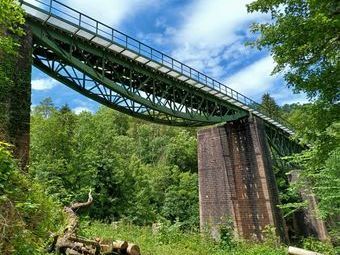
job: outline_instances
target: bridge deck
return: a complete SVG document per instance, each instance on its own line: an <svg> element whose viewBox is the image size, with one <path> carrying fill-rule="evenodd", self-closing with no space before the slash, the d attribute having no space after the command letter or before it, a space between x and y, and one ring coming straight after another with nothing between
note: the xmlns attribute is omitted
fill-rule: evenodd
<svg viewBox="0 0 340 255"><path fill-rule="evenodd" d="M185 82L188 86L192 86L213 96L226 101L235 106L247 112L249 112L257 116L276 127L286 132L290 135L294 134L285 121L281 119L275 119L267 116L263 107L251 99L243 95L221 83L194 69L172 58L167 55L140 42L127 35L108 26L55 0L51 0L47 3L39 0L22 0L21 3L23 8L28 16L40 21L43 24L47 24L63 30L71 34L76 37L80 37L103 48L111 51L116 54L124 55L132 60L161 72L181 82Z"/></svg>

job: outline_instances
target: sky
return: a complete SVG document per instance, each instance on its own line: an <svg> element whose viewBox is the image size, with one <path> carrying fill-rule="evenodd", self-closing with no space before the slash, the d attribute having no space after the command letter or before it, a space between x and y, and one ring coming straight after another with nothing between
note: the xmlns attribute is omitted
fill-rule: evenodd
<svg viewBox="0 0 340 255"><path fill-rule="evenodd" d="M286 85L281 75L270 75L275 65L268 51L264 50L260 51L245 45L245 42L254 39L256 35L250 33L250 25L254 22L262 22L270 19L267 15L259 13L248 14L245 5L252 1L244 0L112 0L58 0L64 3L151 46L204 73L243 94L259 102L263 93L270 93L279 105L298 102L302 103L307 102L306 96L302 94L294 94ZM95 112L100 105L51 78L33 67L32 80L32 107L40 103L45 97L51 97L55 105L59 107L66 104L77 113L84 111Z"/></svg>

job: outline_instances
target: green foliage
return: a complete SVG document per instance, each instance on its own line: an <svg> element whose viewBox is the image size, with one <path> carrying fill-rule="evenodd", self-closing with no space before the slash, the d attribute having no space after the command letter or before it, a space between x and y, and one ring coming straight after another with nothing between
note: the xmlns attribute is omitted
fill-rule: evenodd
<svg viewBox="0 0 340 255"><path fill-rule="evenodd" d="M231 250L235 248L236 244L235 240L234 239L234 225L232 219L228 218L225 223L220 228L220 244L223 249L227 250Z"/></svg>
<svg viewBox="0 0 340 255"><path fill-rule="evenodd" d="M270 49L273 57L277 64L273 72L283 72L288 85L293 87L295 91L303 91L307 93L309 97L318 97L329 102L335 102L339 95L338 71L339 69L339 29L340 25L339 12L339 2L335 0L256 0L247 6L249 12L262 12L271 14L271 19L268 23L254 24L251 29L255 32L260 32L260 37L251 45L261 48L266 47Z"/></svg>
<svg viewBox="0 0 340 255"><path fill-rule="evenodd" d="M177 221L181 222L182 228L198 228L198 184L196 154L196 139L190 130L156 125L133 119L104 107L94 114L86 112L76 115L66 107L57 110L49 98L33 109L31 131L31 157L30 172L38 180L47 184L47 192L65 204L75 201L82 200L90 187L94 192L95 205L89 209L89 215L94 218L109 221L121 219L126 219L138 225L149 224L160 219L166 219L173 223Z"/></svg>
<svg viewBox="0 0 340 255"><path fill-rule="evenodd" d="M53 200L45 195L43 187L37 183L31 180L20 171L9 150L9 145L0 142L0 253L4 255L10 254L19 255L44 254L43 250L45 243L49 236L49 231L57 231L63 220L63 215L59 205Z"/></svg>
<svg viewBox="0 0 340 255"><path fill-rule="evenodd" d="M0 0L0 27L2 31L6 29L10 32L19 35L23 35L24 31L21 27L21 25L25 23L23 10L21 9L15 0Z"/></svg>
<svg viewBox="0 0 340 255"><path fill-rule="evenodd" d="M16 1L12 0L0 0L0 58L5 62L6 58L17 54L16 49L18 46L15 36L23 36L24 32L21 26L25 22L24 18L24 14L21 8L17 5Z"/></svg>
<svg viewBox="0 0 340 255"><path fill-rule="evenodd" d="M281 113L280 112L280 108L275 101L270 95L269 93L265 93L262 97L261 105L264 107L264 110L267 115L268 116L273 118L278 117L280 117Z"/></svg>
<svg viewBox="0 0 340 255"><path fill-rule="evenodd" d="M280 239L277 234L276 229L275 227L271 225L267 225L262 232L263 233L264 243L265 244L271 247L275 247L275 248L279 249L281 245L280 240Z"/></svg>
<svg viewBox="0 0 340 255"><path fill-rule="evenodd" d="M331 243L327 242L322 242L313 238L307 238L303 240L302 247L305 249L320 253L326 255L334 255L339 254L333 247Z"/></svg>
<svg viewBox="0 0 340 255"><path fill-rule="evenodd" d="M199 214L198 203L198 194L197 190L198 182L198 177L196 173L191 174L187 172L181 173L176 167L172 173L173 183L167 187L165 191L164 202L161 213L164 217L172 222L181 221L183 227L197 227L198 223Z"/></svg>
<svg viewBox="0 0 340 255"><path fill-rule="evenodd" d="M340 26L339 11L339 1L333 0L255 0L247 6L249 12L262 12L271 14L271 20L262 24L254 24L252 28L253 32L259 32L259 37L251 45L260 48L269 48L273 57L277 64L273 72L282 72L288 85L298 92L303 91L312 99L317 99L314 103L304 105L284 106L285 116L296 128L296 137L304 145L309 148L293 157L292 162L301 169L299 177L299 188L304 187L309 189L316 195L319 202L318 209L319 216L332 221L332 217L339 215L340 208L339 199L340 190L339 159L340 134L339 125L340 121L339 88L339 30Z"/></svg>
<svg viewBox="0 0 340 255"><path fill-rule="evenodd" d="M309 149L300 154L294 156L292 160L303 169L299 184L303 186L308 184L312 189L313 193L319 198L319 215L325 218L334 215L338 215L340 211L339 197L340 191L340 174L338 170L340 169L339 161L340 145L340 122L337 120L340 109L338 106L332 106L326 103L318 103L302 106L296 109L291 113L290 120L296 127L297 131L297 135L301 138L303 142L310 144Z"/></svg>
<svg viewBox="0 0 340 255"><path fill-rule="evenodd" d="M7 130L10 122L8 114L8 104L6 104L8 101L8 95L14 85L12 79L13 75L15 71L14 60L17 56L18 45L17 38L25 33L21 27L24 23L24 15L21 9L14 0L0 0L0 70L0 139L4 140L4 139L8 140L8 134Z"/></svg>
<svg viewBox="0 0 340 255"><path fill-rule="evenodd" d="M182 231L179 222L171 226L164 225L159 231L152 231L152 227L141 227L132 225L125 222L120 222L113 225L108 225L97 222L93 222L90 224L86 222L83 222L81 228L84 231L80 234L87 237L98 236L106 240L112 239L123 240L127 240L140 246L142 254L147 255L176 255L180 254L193 255L262 255L286 255L287 248L283 246L272 246L268 244L264 244L249 242L235 242L235 246L231 247L225 247L219 243L214 241L207 237L196 231Z"/></svg>

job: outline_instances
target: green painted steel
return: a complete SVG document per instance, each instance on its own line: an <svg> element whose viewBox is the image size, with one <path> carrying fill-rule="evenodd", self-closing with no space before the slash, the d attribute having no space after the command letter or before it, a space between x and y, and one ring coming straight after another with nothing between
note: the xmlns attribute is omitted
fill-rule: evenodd
<svg viewBox="0 0 340 255"><path fill-rule="evenodd" d="M194 90L174 80L156 73L150 68L142 67L121 57L108 54L103 49L92 47L83 41L46 28L33 21L29 21L34 37L33 53L34 57L34 65L51 76L83 94L101 103L134 116L160 123L172 125L197 126L217 123L234 120L247 115L245 111L241 110L225 101L217 99L198 90Z"/></svg>
<svg viewBox="0 0 340 255"><path fill-rule="evenodd" d="M267 124L281 130L287 136L293 133L284 121L268 117L265 110L256 102L190 67L122 33L71 8L56 0L43 1L35 0L26 1L22 0L21 3L27 14L27 22L31 26L34 37L33 54L33 62L36 67L69 87L98 102L112 108L136 117L158 123L181 126L201 126L236 120L253 114L263 119Z"/></svg>

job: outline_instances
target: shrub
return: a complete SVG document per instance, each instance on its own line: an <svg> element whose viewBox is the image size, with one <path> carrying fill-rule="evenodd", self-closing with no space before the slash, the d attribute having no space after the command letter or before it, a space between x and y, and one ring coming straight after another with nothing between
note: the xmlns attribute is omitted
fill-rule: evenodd
<svg viewBox="0 0 340 255"><path fill-rule="evenodd" d="M13 158L10 151L10 145L0 142L0 254L7 255L11 254L26 255L44 254L44 246L49 237L49 231L57 231L63 222L63 215L58 204L50 198L44 194L44 190L42 186L29 178L19 169L17 163Z"/></svg>
<svg viewBox="0 0 340 255"><path fill-rule="evenodd" d="M307 249L312 251L321 253L325 255L334 255L338 254L333 247L331 243L324 241L320 241L314 238L307 238L303 240L303 248Z"/></svg>

